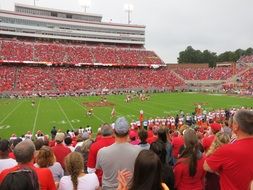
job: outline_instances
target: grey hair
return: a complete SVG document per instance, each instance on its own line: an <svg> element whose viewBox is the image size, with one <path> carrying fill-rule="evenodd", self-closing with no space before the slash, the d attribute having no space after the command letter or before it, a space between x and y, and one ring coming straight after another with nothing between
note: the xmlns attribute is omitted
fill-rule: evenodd
<svg viewBox="0 0 253 190"><path fill-rule="evenodd" d="M111 125L107 124L104 124L101 128L101 132L102 136L109 136L113 134L113 131Z"/></svg>
<svg viewBox="0 0 253 190"><path fill-rule="evenodd" d="M244 110L238 110L240 111L236 112L233 118L236 123L238 124L240 129L245 133L249 135L253 135L253 112L248 110L242 109Z"/></svg>
<svg viewBox="0 0 253 190"><path fill-rule="evenodd" d="M27 163L31 161L32 161L34 155L35 149L34 143L29 139L27 139L23 141L16 145L14 149L14 154L16 158L16 161L19 163Z"/></svg>

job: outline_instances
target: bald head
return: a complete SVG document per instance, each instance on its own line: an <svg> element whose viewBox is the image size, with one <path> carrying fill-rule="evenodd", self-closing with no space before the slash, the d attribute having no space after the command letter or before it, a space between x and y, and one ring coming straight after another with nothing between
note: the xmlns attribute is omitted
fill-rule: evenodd
<svg viewBox="0 0 253 190"><path fill-rule="evenodd" d="M249 135L253 135L253 112L248 110L239 110L234 116L234 120L238 125L241 131Z"/></svg>
<svg viewBox="0 0 253 190"><path fill-rule="evenodd" d="M32 141L28 139L26 140L25 140L21 142L17 145L16 146L14 149L14 154L16 158L16 160L18 163L22 163L23 164L31 162L33 158L35 150L35 147Z"/></svg>

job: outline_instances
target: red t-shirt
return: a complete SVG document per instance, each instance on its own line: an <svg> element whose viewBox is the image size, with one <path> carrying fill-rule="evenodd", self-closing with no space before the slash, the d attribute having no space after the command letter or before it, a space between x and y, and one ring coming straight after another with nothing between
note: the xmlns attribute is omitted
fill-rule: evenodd
<svg viewBox="0 0 253 190"><path fill-rule="evenodd" d="M202 143L204 150L207 151L210 147L215 138L215 135L211 135L207 137L205 137L203 138Z"/></svg>
<svg viewBox="0 0 253 190"><path fill-rule="evenodd" d="M56 190L56 187L54 181L53 176L51 172L48 168L37 168L32 165L33 164L28 164L26 165L18 165L8 169L3 170L0 175L0 184L3 181L7 174L14 171L19 170L19 169L28 167L34 170L37 174L40 187L40 190Z"/></svg>
<svg viewBox="0 0 253 190"><path fill-rule="evenodd" d="M64 165L64 160L66 156L70 153L71 153L71 150L67 147L62 144L57 144L53 147L52 148L52 149L56 158L56 161L60 163L63 168L65 168Z"/></svg>
<svg viewBox="0 0 253 190"><path fill-rule="evenodd" d="M182 146L184 145L184 141L183 136L178 136L176 137L172 137L172 143L171 141L172 147L172 154L174 158L178 158L179 151Z"/></svg>
<svg viewBox="0 0 253 190"><path fill-rule="evenodd" d="M198 160L197 164L197 168L195 176L191 177L189 174L189 169L188 158L180 158L177 162L174 168L175 184L175 188L177 188L177 190L203 190L204 188L204 180L205 172L203 168L204 160L205 160L203 156Z"/></svg>
<svg viewBox="0 0 253 190"><path fill-rule="evenodd" d="M226 144L219 148L211 155L206 159L208 166L214 171L220 173L220 185L222 190L250 190L250 183L253 178L253 154L252 150L253 144L253 138L247 138L245 139L238 140L233 144Z"/></svg>
<svg viewBox="0 0 253 190"><path fill-rule="evenodd" d="M151 137L147 138L147 143L151 144L156 141L157 141L158 137L154 135Z"/></svg>
<svg viewBox="0 0 253 190"><path fill-rule="evenodd" d="M95 168L96 166L96 160L98 151L102 148L105 147L112 145L115 141L115 138L111 136L109 137L103 137L101 136L100 140L92 144L89 151L88 159L87 163L87 167L91 168ZM98 169L96 169L96 173L100 182L101 182L102 178L102 174L103 174L102 170Z"/></svg>

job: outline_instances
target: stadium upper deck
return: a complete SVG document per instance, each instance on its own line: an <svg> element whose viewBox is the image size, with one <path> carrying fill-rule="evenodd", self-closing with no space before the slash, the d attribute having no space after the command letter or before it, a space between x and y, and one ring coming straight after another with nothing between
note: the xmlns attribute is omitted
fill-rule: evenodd
<svg viewBox="0 0 253 190"><path fill-rule="evenodd" d="M0 35L27 37L42 38L61 40L81 41L90 42L125 44L134 44L143 46L145 43L145 26L124 24L108 23L102 22L102 16L95 14L77 13L58 10L25 5L17 4L15 6L15 11L0 10Z"/></svg>

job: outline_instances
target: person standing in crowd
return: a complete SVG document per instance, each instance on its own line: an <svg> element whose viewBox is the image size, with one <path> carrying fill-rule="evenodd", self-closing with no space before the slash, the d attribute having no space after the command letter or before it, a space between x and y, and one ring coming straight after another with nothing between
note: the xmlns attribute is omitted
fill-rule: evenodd
<svg viewBox="0 0 253 190"><path fill-rule="evenodd" d="M63 142L65 138L65 134L61 132L59 133L57 133L55 138L56 144L52 149L56 158L56 161L60 163L63 169L65 169L64 164L64 160L66 156L70 153L71 153L71 150L63 144Z"/></svg>
<svg viewBox="0 0 253 190"><path fill-rule="evenodd" d="M56 162L55 157L51 148L47 146L43 146L38 152L37 156L35 160L36 160L35 167L44 168L49 168L53 175L54 180L55 182L59 182L61 178L62 176L63 178L64 173L63 169L60 163L58 162Z"/></svg>
<svg viewBox="0 0 253 190"><path fill-rule="evenodd" d="M51 130L51 135L52 139L54 139L57 133L56 127L54 125L53 128Z"/></svg>
<svg viewBox="0 0 253 190"><path fill-rule="evenodd" d="M28 139L21 142L17 145L16 146L14 150L14 153L16 160L18 163L17 165L11 168L3 170L0 174L0 184L8 174L19 170L26 169L30 169L35 171L38 177L39 184L40 188L40 190L56 190L56 188L51 171L47 168L37 168L33 166L34 160L35 147L32 141Z"/></svg>
<svg viewBox="0 0 253 190"><path fill-rule="evenodd" d="M125 117L119 117L115 122L114 128L115 138L115 143L107 147L102 148L98 152L96 166L97 169L102 169L103 173L102 182L102 189L105 190L114 190L116 189L118 185L117 178L118 171L121 170L125 169L131 171L129 172L133 172L134 168L134 163L137 156L140 151L140 149L138 146L132 145L128 142L129 125Z"/></svg>
<svg viewBox="0 0 253 190"><path fill-rule="evenodd" d="M162 142L166 148L166 163L172 165L174 165L173 161L172 152L172 146L170 142L168 141L167 136L167 129L163 128L160 128L158 131L158 141Z"/></svg>
<svg viewBox="0 0 253 190"><path fill-rule="evenodd" d="M204 164L204 168L206 171L219 173L220 177L220 186L222 190L228 189L231 190L247 190L250 188L250 184L253 178L253 166L252 162L253 158L253 152L251 151L253 146L253 112L248 110L238 110L233 117L232 126L233 133L237 135L237 140L232 144L228 144L224 145L218 149L211 155L207 158Z"/></svg>
<svg viewBox="0 0 253 190"><path fill-rule="evenodd" d="M84 163L83 158L81 154L77 152L72 152L66 157L65 162L66 170L70 176L66 176L62 177L60 181L58 190L75 190L80 189L91 190L95 190L99 189L99 182L97 177L95 173L91 174L86 174L84 171Z"/></svg>
<svg viewBox="0 0 253 190"><path fill-rule="evenodd" d="M37 190L41 189L39 187L38 178L36 172L30 169L22 169L10 173L7 175L0 186L0 190Z"/></svg>
<svg viewBox="0 0 253 190"><path fill-rule="evenodd" d="M219 132L221 129L221 124L217 123L214 123L210 124L209 132L208 136L207 136L202 139L202 145L204 149L205 152L207 152L207 151L211 145L215 138L215 134Z"/></svg>
<svg viewBox="0 0 253 190"><path fill-rule="evenodd" d="M174 188L174 175L173 171L172 166L171 166L167 163L166 162L166 156L167 152L166 151L166 147L162 141L156 141L150 145L150 150L157 154L160 159L162 168L161 174L162 176L162 182L166 184L169 188L171 190L175 189Z"/></svg>
<svg viewBox="0 0 253 190"><path fill-rule="evenodd" d="M118 176L117 178L119 182L119 184L117 190L139 190L137 189L144 190L169 190L169 189L165 183L162 183L162 179L161 175L162 173L162 166L161 162L159 158L153 151L149 150L142 150L138 155L135 162L133 176L130 184L127 183L127 178L129 178L129 172L125 170L122 170L118 172Z"/></svg>
<svg viewBox="0 0 253 190"><path fill-rule="evenodd" d="M145 129L140 129L138 133L138 135L140 139L139 147L142 149L144 149L149 150L150 146L150 145L151 144L147 143L148 133Z"/></svg>
<svg viewBox="0 0 253 190"><path fill-rule="evenodd" d="M115 141L115 139L113 136L113 130L110 124L105 124L103 125L102 126L100 132L102 136L99 139L99 140L95 142L91 145L88 157L87 165L87 169L88 173L92 173L96 172L97 175L101 185L102 182L102 177L103 173L101 169L96 169L96 163L98 151L102 148L105 147L112 145Z"/></svg>
<svg viewBox="0 0 253 190"><path fill-rule="evenodd" d="M230 138L228 134L223 132L218 132L215 136L215 138L209 149L206 154L207 157L213 154L217 149L225 144L228 144L230 142ZM220 190L219 180L219 176L217 174L213 173L207 172L205 178L205 190Z"/></svg>
<svg viewBox="0 0 253 190"><path fill-rule="evenodd" d="M203 190L204 188L204 180L205 172L203 168L204 160L204 156L203 158L202 154L199 149L198 139L196 135L196 132L192 129L186 129L183 136L184 140L185 148L177 161L174 168L175 182L175 188L178 190L194 189L199 190Z"/></svg>
<svg viewBox="0 0 253 190"><path fill-rule="evenodd" d="M10 148L10 144L8 140L3 139L3 140L0 141L0 174L2 170L13 167L13 166L17 165L17 164L16 160L13 159L9 157Z"/></svg>

